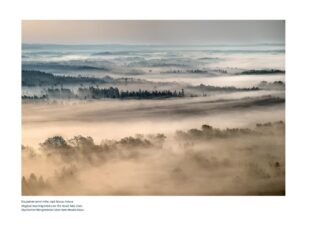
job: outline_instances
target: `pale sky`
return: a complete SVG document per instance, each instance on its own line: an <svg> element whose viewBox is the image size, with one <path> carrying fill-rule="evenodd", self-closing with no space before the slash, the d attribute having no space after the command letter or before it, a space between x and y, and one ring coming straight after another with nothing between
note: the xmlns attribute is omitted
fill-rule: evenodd
<svg viewBox="0 0 320 226"><path fill-rule="evenodd" d="M246 44L255 43L285 43L285 21L281 20L253 20L249 21L239 20L232 20L228 21L218 20L202 20L194 21L182 20L134 21L123 20L121 21L112 20L100 21L90 20L92 21L70 20L53 20L49 21L41 20L24 20L22 23L22 43L42 43L65 44L205 44L215 44L242 43Z"/></svg>

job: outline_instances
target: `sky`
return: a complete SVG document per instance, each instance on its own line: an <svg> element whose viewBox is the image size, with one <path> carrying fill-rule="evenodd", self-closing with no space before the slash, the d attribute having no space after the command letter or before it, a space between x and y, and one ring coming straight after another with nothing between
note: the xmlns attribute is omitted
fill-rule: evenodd
<svg viewBox="0 0 320 226"><path fill-rule="evenodd" d="M22 43L61 44L144 44L148 45L153 44L166 44L170 45L181 44L209 45L212 44L245 44L268 43L285 43L285 20L199 20L137 20L106 20L104 21L92 20L22 20Z"/></svg>

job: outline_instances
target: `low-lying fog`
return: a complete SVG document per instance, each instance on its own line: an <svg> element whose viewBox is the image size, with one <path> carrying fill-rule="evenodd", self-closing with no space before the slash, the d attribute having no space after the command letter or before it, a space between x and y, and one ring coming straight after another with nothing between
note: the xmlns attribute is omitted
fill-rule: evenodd
<svg viewBox="0 0 320 226"><path fill-rule="evenodd" d="M142 134L117 140L104 139L99 146L91 137L80 136L70 137L63 137L57 136L48 138L41 143L41 148L35 149L23 146L22 151L22 195L29 195L285 195L284 122L274 123L258 124L249 128L216 129L209 125L205 125L185 131L177 131L174 135L154 134Z"/></svg>
<svg viewBox="0 0 320 226"><path fill-rule="evenodd" d="M218 76L212 77L197 75L198 76L192 75L193 76L187 75L183 75L177 76L172 74L164 75L160 75L138 76L135 78L143 78L149 81L158 82L171 82L184 83L196 86L202 84L210 85L215 86L235 86L239 88L247 88L255 86L262 81L272 82L276 81L280 81L285 82L285 75L252 75L230 76Z"/></svg>
<svg viewBox="0 0 320 226"><path fill-rule="evenodd" d="M285 195L285 95L284 46L279 45L243 46L201 46L187 47L117 46L43 46L31 45L23 48L22 67L27 73L22 88L22 177L22 195ZM137 96L90 98L81 99L77 94L79 88L89 89L94 87L95 91L108 92L102 88L116 87L121 91L135 91ZM180 92L184 94L164 97L154 95L148 98L140 94L147 90L156 91L167 90ZM54 97L46 96L48 89L67 92L70 96L62 98L58 95ZM98 79L101 83L81 83L88 77ZM73 76L71 80L58 75ZM35 83L33 78L40 79Z"/></svg>
<svg viewBox="0 0 320 226"><path fill-rule="evenodd" d="M41 141L50 136L57 135L61 135L69 137L76 134L89 135L94 137L98 141L104 138L117 139L139 133L171 133L178 129L187 129L208 123L220 128L227 127L231 127L246 126L261 122L284 120L284 99L283 92L257 91L255 92L245 92L194 98L163 100L125 100L81 101L64 101L56 103L46 103L42 104L36 103L23 104L22 109L22 142L26 145L36 145Z"/></svg>
<svg viewBox="0 0 320 226"><path fill-rule="evenodd" d="M23 104L22 138L23 147L22 154L22 195L29 195L285 195L285 168L284 123L258 125L262 122L285 121L283 92L271 95L253 95L249 98L247 93L224 95L213 97L203 97L178 100L144 100L73 102ZM201 126L205 124L213 126Z"/></svg>

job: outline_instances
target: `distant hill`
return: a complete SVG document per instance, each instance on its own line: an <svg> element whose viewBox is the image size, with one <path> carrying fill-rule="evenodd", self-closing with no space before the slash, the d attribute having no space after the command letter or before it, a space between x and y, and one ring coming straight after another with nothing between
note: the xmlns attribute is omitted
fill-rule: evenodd
<svg viewBox="0 0 320 226"><path fill-rule="evenodd" d="M42 72L43 71L27 70L22 70L22 86L43 86L60 85L81 84L100 84L104 83L109 82L114 79L110 77L106 76L105 78L101 79L102 78L87 77L77 76L79 77L63 76L57 76L50 73Z"/></svg>
<svg viewBox="0 0 320 226"><path fill-rule="evenodd" d="M202 92L207 91L224 91L228 92L243 91L255 91L260 89L258 87L244 88L240 88L232 86L224 86L220 87L218 86L214 86L201 84L198 86L189 86L188 89L202 91Z"/></svg>
<svg viewBox="0 0 320 226"><path fill-rule="evenodd" d="M284 70L272 69L264 69L262 70L246 70L239 73L237 74L242 75L260 74L284 74L285 72Z"/></svg>
<svg viewBox="0 0 320 226"><path fill-rule="evenodd" d="M88 65L79 65L67 64L52 62L44 62L46 63L40 62L42 63L36 62L38 63L23 63L22 66L22 70L54 70L73 71L80 71L84 70L89 71L109 71L109 69L101 67L97 67Z"/></svg>
<svg viewBox="0 0 320 226"><path fill-rule="evenodd" d="M277 81L271 82L264 81L260 82L257 86L261 89L266 90L284 90L285 88L285 83L281 81Z"/></svg>

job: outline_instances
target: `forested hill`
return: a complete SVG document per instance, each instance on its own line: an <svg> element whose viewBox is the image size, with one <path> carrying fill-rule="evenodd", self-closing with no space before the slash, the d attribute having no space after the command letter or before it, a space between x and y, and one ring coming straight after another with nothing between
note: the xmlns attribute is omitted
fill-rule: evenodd
<svg viewBox="0 0 320 226"><path fill-rule="evenodd" d="M77 76L79 77L63 76L57 76L50 73L42 72L43 71L27 70L22 70L22 86L43 86L60 85L81 84L98 84L105 83L109 81L114 80L110 77L100 78L89 77Z"/></svg>

